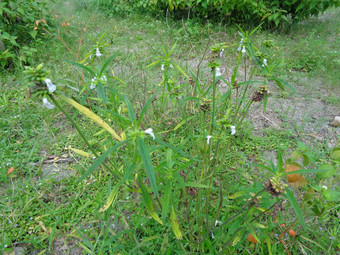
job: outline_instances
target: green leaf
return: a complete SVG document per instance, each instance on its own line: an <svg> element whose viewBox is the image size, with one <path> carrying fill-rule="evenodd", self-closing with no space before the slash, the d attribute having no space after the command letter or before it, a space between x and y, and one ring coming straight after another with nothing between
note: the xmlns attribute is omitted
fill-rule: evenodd
<svg viewBox="0 0 340 255"><path fill-rule="evenodd" d="M159 195L156 180L155 173L149 153L148 149L141 137L137 137L137 141L138 145L139 153L142 159L146 172L146 174L149 180L153 191L158 198Z"/></svg>
<svg viewBox="0 0 340 255"><path fill-rule="evenodd" d="M101 77L103 73L106 69L109 64L114 58L118 53L117 51L116 53L115 53L110 57L109 57L102 67L100 73L99 77Z"/></svg>
<svg viewBox="0 0 340 255"><path fill-rule="evenodd" d="M283 90L285 90L283 86L281 85L283 85L290 89L295 93L297 93L296 91L290 84L283 80L276 77L271 77L269 78L277 82L278 86Z"/></svg>
<svg viewBox="0 0 340 255"><path fill-rule="evenodd" d="M340 201L340 192L333 190L328 189L328 190L323 191L322 193L326 200L330 202L336 202Z"/></svg>
<svg viewBox="0 0 340 255"><path fill-rule="evenodd" d="M124 99L127 105L128 110L130 118L135 127L137 126L136 117L133 107L131 103L127 97L125 96L127 95L124 95Z"/></svg>
<svg viewBox="0 0 340 255"><path fill-rule="evenodd" d="M284 172L279 175L283 176L293 174L297 174L312 173L325 173L329 171L325 169L302 169L304 170L300 170L288 172Z"/></svg>
<svg viewBox="0 0 340 255"><path fill-rule="evenodd" d="M300 223L305 230L306 228L306 227L303 215L301 210L295 198L293 193L287 188L286 189L286 193L285 195L288 200L292 206L294 211L298 218ZM290 173L292 173L291 171Z"/></svg>
<svg viewBox="0 0 340 255"><path fill-rule="evenodd" d="M154 211L153 203L150 195L147 190L145 186L142 182L140 175L139 178L139 185L141 190L142 196L144 200L146 208L149 214L158 222L162 225L163 225L163 223L162 221Z"/></svg>
<svg viewBox="0 0 340 255"><path fill-rule="evenodd" d="M188 77L186 74L177 64L173 63L173 66L175 66L187 79Z"/></svg>
<svg viewBox="0 0 340 255"><path fill-rule="evenodd" d="M171 202L171 182L170 179L166 185L163 198L162 199L162 220L165 221L167 217L169 210Z"/></svg>
<svg viewBox="0 0 340 255"><path fill-rule="evenodd" d="M99 81L97 84L97 88L100 96L104 103L106 103L106 95L105 90L101 82Z"/></svg>
<svg viewBox="0 0 340 255"><path fill-rule="evenodd" d="M91 69L88 67L76 62L68 60L65 60L65 61L74 65L88 72L94 76L96 76L95 72Z"/></svg>
<svg viewBox="0 0 340 255"><path fill-rule="evenodd" d="M90 175L100 164L104 162L106 158L110 155L111 152L117 149L123 145L123 144L127 142L127 140L125 140L117 144L108 150L98 158L97 158L85 174L78 179L77 182L79 182L81 181Z"/></svg>
<svg viewBox="0 0 340 255"><path fill-rule="evenodd" d="M144 115L154 99L158 93L161 89L160 87L147 101L144 106L140 114L138 121L137 126L140 126L142 120Z"/></svg>

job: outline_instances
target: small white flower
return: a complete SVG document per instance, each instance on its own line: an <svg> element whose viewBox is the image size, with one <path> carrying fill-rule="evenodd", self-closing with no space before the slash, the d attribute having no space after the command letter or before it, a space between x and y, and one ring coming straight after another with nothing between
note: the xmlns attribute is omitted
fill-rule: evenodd
<svg viewBox="0 0 340 255"><path fill-rule="evenodd" d="M52 93L56 90L56 86L52 83L50 79L45 79L45 82L50 93Z"/></svg>
<svg viewBox="0 0 340 255"><path fill-rule="evenodd" d="M263 61L263 65L266 66L267 66L267 59L264 59Z"/></svg>
<svg viewBox="0 0 340 255"><path fill-rule="evenodd" d="M49 102L48 102L47 98L43 98L43 104L46 108L51 109L55 108L55 105L54 105Z"/></svg>
<svg viewBox="0 0 340 255"><path fill-rule="evenodd" d="M223 48L220 52L219 57L222 58L223 56L224 49Z"/></svg>
<svg viewBox="0 0 340 255"><path fill-rule="evenodd" d="M243 38L241 38L240 43L241 44L243 44Z"/></svg>
<svg viewBox="0 0 340 255"><path fill-rule="evenodd" d="M151 128L146 129L144 132L146 133L144 134L149 134L153 139L154 140L155 140L155 136L153 132L153 129Z"/></svg>
<svg viewBox="0 0 340 255"><path fill-rule="evenodd" d="M210 140L212 137L213 136L209 135L207 137L207 144L211 143L210 142Z"/></svg>
<svg viewBox="0 0 340 255"><path fill-rule="evenodd" d="M237 51L241 51L241 46L239 46L237 50Z"/></svg>
<svg viewBox="0 0 340 255"><path fill-rule="evenodd" d="M96 88L96 86L93 82L92 84L91 82L90 89L92 89Z"/></svg>
<svg viewBox="0 0 340 255"><path fill-rule="evenodd" d="M241 51L243 55L247 52L245 46L243 46L242 51Z"/></svg>
<svg viewBox="0 0 340 255"><path fill-rule="evenodd" d="M217 220L215 222L215 227L219 224L223 223L222 222Z"/></svg>
<svg viewBox="0 0 340 255"><path fill-rule="evenodd" d="M328 187L324 185L323 187L322 185L322 189L328 190Z"/></svg>
<svg viewBox="0 0 340 255"><path fill-rule="evenodd" d="M215 238L213 232L211 234L213 240Z"/></svg>
<svg viewBox="0 0 340 255"><path fill-rule="evenodd" d="M103 75L103 79L106 83L107 79L106 75Z"/></svg>
<svg viewBox="0 0 340 255"><path fill-rule="evenodd" d="M161 65L161 70L164 71L164 64Z"/></svg>
<svg viewBox="0 0 340 255"><path fill-rule="evenodd" d="M170 64L170 68L173 68L173 66L174 65Z"/></svg>
<svg viewBox="0 0 340 255"><path fill-rule="evenodd" d="M230 126L231 130L231 135L234 135L236 132L236 127L234 126Z"/></svg>
<svg viewBox="0 0 340 255"><path fill-rule="evenodd" d="M101 57L102 55L99 49L100 48L96 48L96 54L94 54L98 57Z"/></svg>
<svg viewBox="0 0 340 255"><path fill-rule="evenodd" d="M220 69L220 68L217 67L216 70L216 77L222 76Z"/></svg>

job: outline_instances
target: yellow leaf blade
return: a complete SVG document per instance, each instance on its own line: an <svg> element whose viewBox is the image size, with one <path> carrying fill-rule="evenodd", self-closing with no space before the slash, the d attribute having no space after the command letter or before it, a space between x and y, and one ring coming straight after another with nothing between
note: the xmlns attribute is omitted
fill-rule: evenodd
<svg viewBox="0 0 340 255"><path fill-rule="evenodd" d="M102 119L97 115L87 108L83 106L71 99L66 97L63 97L63 98L66 102L70 104L93 121L114 136L114 138L118 140L118 141L122 141L121 137Z"/></svg>

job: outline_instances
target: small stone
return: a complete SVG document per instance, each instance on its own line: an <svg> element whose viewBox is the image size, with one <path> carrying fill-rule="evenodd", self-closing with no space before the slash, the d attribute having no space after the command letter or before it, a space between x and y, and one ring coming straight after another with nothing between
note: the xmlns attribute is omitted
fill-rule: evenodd
<svg viewBox="0 0 340 255"><path fill-rule="evenodd" d="M339 127L340 125L340 116L336 116L330 125L334 127Z"/></svg>

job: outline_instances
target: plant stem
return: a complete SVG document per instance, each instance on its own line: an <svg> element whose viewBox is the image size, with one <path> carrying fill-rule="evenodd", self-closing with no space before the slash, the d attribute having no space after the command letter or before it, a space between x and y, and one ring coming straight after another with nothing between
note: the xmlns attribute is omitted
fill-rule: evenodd
<svg viewBox="0 0 340 255"><path fill-rule="evenodd" d="M49 96L52 101L63 113L66 117L71 123L77 131L85 143L89 148L96 158L100 157L99 156L95 150L89 143L79 127L75 122L68 114L58 102L50 93ZM118 174L114 171L106 164L103 161L103 166L116 177L119 178L121 178L120 174Z"/></svg>

